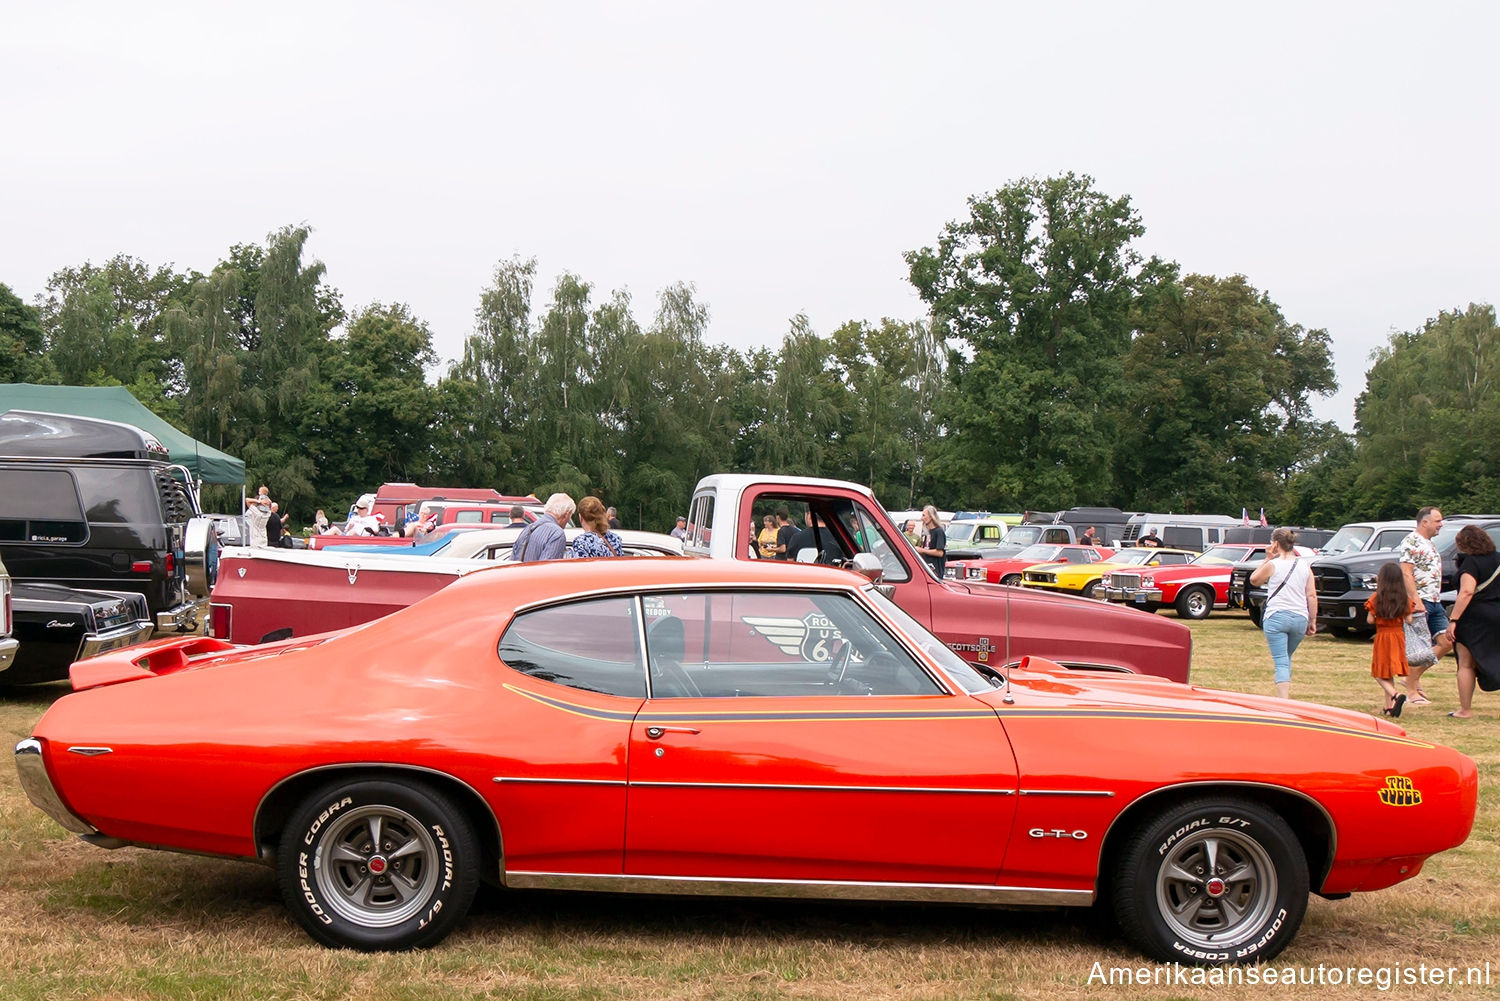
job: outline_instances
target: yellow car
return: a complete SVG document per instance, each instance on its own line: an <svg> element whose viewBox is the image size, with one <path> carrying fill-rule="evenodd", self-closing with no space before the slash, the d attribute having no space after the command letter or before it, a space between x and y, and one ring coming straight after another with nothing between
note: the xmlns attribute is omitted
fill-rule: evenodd
<svg viewBox="0 0 1500 1001"><path fill-rule="evenodd" d="M1106 561L1090 563L1063 563L1045 564L1029 568L1023 572L1021 584L1026 587L1102 599L1101 580L1103 576L1115 570L1131 567L1176 565L1186 564L1198 556L1197 552L1175 549L1136 547L1118 551Z"/></svg>

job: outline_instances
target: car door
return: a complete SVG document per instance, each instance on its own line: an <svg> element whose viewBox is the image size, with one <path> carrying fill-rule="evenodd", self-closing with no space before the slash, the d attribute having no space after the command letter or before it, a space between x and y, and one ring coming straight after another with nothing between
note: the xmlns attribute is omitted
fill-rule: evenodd
<svg viewBox="0 0 1500 1001"><path fill-rule="evenodd" d="M485 791L503 831L506 876L515 886L538 874L619 874L622 866L626 794L626 753L631 723L644 700L646 688L637 603L633 597L610 596L523 611L509 624L499 644L500 659L511 671L505 686L521 697L504 723L511 734L535 735L517 757L495 759L493 785Z"/></svg>
<svg viewBox="0 0 1500 1001"><path fill-rule="evenodd" d="M625 867L627 875L783 881L832 880L868 883L994 883L1003 855L1015 806L1016 778L1013 756L997 718L986 705L941 683L852 593L745 589L664 594L645 599L650 696L631 728Z"/></svg>

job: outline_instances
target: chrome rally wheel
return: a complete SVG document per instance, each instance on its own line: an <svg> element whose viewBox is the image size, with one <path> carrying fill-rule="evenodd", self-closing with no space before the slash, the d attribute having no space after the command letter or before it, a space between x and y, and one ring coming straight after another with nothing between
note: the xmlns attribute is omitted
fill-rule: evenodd
<svg viewBox="0 0 1500 1001"><path fill-rule="evenodd" d="M408 812L389 806L367 806L339 817L323 835L315 877L321 894L335 912L358 925L371 928L388 927L406 921L425 905L438 881L442 863L441 854L431 833Z"/></svg>
<svg viewBox="0 0 1500 1001"><path fill-rule="evenodd" d="M333 782L315 791L294 811L282 833L277 860L278 881L288 908L313 938L329 946L367 950L401 950L431 945L446 936L466 913L477 889L482 861L478 842L468 817L447 795L414 780L365 778Z"/></svg>
<svg viewBox="0 0 1500 1001"><path fill-rule="evenodd" d="M1164 808L1146 818L1122 843L1114 872L1105 874L1120 930L1141 951L1158 960L1212 965L1261 962L1278 954L1294 936L1306 911L1309 889L1308 868L1301 844L1285 820L1263 804L1239 798L1200 798Z"/></svg>

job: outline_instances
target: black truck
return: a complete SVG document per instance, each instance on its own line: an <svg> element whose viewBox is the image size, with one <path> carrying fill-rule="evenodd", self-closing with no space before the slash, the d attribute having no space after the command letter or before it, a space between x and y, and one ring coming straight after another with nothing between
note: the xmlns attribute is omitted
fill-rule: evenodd
<svg viewBox="0 0 1500 1001"><path fill-rule="evenodd" d="M209 521L201 517L188 470L172 464L162 443L139 428L118 422L64 415L11 411L0 416L0 553L14 581L106 592L132 592L144 598L148 619L157 633L194 632L202 626L217 565L217 537Z"/></svg>

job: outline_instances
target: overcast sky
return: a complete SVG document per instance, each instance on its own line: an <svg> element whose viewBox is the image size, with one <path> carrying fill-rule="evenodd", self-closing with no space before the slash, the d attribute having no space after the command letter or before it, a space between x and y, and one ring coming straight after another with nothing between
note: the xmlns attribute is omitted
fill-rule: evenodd
<svg viewBox="0 0 1500 1001"><path fill-rule="evenodd" d="M1371 350L1443 309L1496 300L1500 279L1499 88L1494 75L1500 4L1469 4L620 3L0 3L0 280L30 302L54 270L127 252L152 264L207 271L236 243L261 241L284 224L310 225L310 248L349 307L399 300L430 324L441 357L457 357L495 263L516 254L539 259L538 306L561 271L575 272L603 294L628 288L645 324L663 286L690 281L711 311L710 339L737 347L777 346L799 310L825 335L846 320L923 316L901 258L965 212L965 199L1023 177L1087 173L1105 193L1130 196L1147 229L1140 249L1179 261L1185 272L1243 274L1280 304L1290 321L1331 333L1341 391L1314 409L1349 428Z"/></svg>

